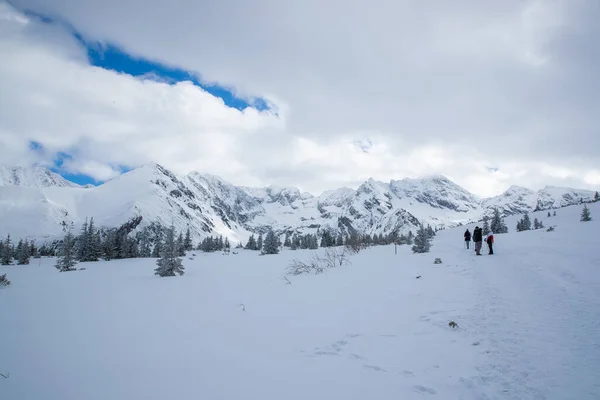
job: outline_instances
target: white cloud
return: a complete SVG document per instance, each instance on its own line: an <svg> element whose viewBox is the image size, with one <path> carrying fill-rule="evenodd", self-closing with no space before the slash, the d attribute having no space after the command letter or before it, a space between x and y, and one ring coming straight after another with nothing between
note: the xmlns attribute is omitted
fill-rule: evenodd
<svg viewBox="0 0 600 400"><path fill-rule="evenodd" d="M73 169L86 167L96 178L111 174L98 165L136 165L153 159L179 172L195 170L217 174L235 183L257 185L296 185L313 192L343 185L356 185L368 177L384 180L441 172L480 196L496 194L512 184L534 187L565 184L595 188L594 170L599 163L596 115L600 105L600 84L596 78L599 59L597 11L586 0L476 2L471 0L396 2L388 1L316 2L235 1L231 3L177 0L170 3L133 0L74 1L16 0L15 5L67 18L77 29L95 39L111 41L134 53L194 71L207 80L231 86L244 95L268 97L277 107L278 116L247 109L244 113L225 107L221 100L186 82L171 86L152 79L143 80L88 66L83 49L62 30L25 22L16 14L0 20L0 143L15 139L12 151L28 158L26 138L39 141L52 150L70 151L77 157ZM2 144L0 157L10 157ZM490 173L489 165L500 169Z"/></svg>

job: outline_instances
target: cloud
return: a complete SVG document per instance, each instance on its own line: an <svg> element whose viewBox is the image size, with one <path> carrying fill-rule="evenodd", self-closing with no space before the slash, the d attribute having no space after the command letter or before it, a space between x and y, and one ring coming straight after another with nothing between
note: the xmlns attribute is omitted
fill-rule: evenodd
<svg viewBox="0 0 600 400"><path fill-rule="evenodd" d="M496 194L512 184L539 187L549 184L597 188L594 172L599 164L596 115L600 105L600 83L596 77L600 56L598 45L600 10L589 0L571 0L479 2L475 0L394 2L386 0L277 2L270 0L213 2L184 0L165 2L133 0L74 1L16 0L15 6L66 19L87 37L121 46L128 52L201 74L206 81L234 87L240 95L265 98L277 107L277 112L239 111L225 107L219 99L187 83L169 85L90 67L81 48L66 33L28 24L2 20L0 55L10 55L10 63L0 61L0 133L27 136L23 143L34 139L58 151L72 150L81 161L113 165L135 165L151 158L181 172L196 170L218 174L236 183L294 185L315 192L343 185L353 185L370 176L382 180L441 173L480 195ZM500 171L492 174L486 167L492 165Z"/></svg>

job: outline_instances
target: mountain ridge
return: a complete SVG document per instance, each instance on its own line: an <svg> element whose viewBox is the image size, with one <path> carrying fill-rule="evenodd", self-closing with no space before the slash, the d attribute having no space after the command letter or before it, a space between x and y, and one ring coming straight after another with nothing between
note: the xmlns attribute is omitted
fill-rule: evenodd
<svg viewBox="0 0 600 400"><path fill-rule="evenodd" d="M262 188L236 186L217 176L194 171L184 175L177 175L161 165L153 162L127 172L95 187L83 187L69 182L44 167L0 167L0 235L10 234L39 239L59 237L62 225L77 227L88 217L93 217L98 226L115 227L141 215L142 219L140 227L155 222L165 225L173 224L179 232L189 227L196 242L209 235L224 235L233 243L243 242L253 233L263 233L272 228L279 234L331 232L371 234L405 233L416 228L420 222L439 228L455 226L479 220L497 207L503 214L510 215L538 209L557 208L593 199L594 191L549 186L537 191L514 185L498 196L482 199L440 174L419 178L407 178L383 182L370 178L355 189L345 187L326 191L317 197L294 187L269 186Z"/></svg>

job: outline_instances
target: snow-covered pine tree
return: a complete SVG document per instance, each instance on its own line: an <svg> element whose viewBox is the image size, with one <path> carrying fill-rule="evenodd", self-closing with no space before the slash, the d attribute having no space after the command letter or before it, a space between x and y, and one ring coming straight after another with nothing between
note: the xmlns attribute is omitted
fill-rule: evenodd
<svg viewBox="0 0 600 400"><path fill-rule="evenodd" d="M580 221L583 222L587 222L592 220L592 218L589 210L586 204L584 204L584 206L582 210Z"/></svg>
<svg viewBox="0 0 600 400"><path fill-rule="evenodd" d="M534 221L533 226L535 230L539 229L540 228L540 224L538 219L536 218L538 217L534 218Z"/></svg>
<svg viewBox="0 0 600 400"><path fill-rule="evenodd" d="M155 262L158 266L155 270L155 275L158 275L162 277L180 275L184 275L184 268L182 264L182 259L178 257L179 250L175 238L174 226L172 226L166 230L165 240L161 247L160 253L161 257Z"/></svg>
<svg viewBox="0 0 600 400"><path fill-rule="evenodd" d="M495 208L493 216L491 222L490 227L492 232L495 234L507 233L508 229L498 209L499 208Z"/></svg>
<svg viewBox="0 0 600 400"><path fill-rule="evenodd" d="M150 231L147 229L143 229L135 235L139 243L139 256L144 258L148 258L152 256L152 252L150 240Z"/></svg>
<svg viewBox="0 0 600 400"><path fill-rule="evenodd" d="M551 215L550 211L548 211L547 216L549 219L551 216Z"/></svg>
<svg viewBox="0 0 600 400"><path fill-rule="evenodd" d="M297 233L294 233L291 239L290 248L292 250L297 250L299 247L300 242L300 238L298 237Z"/></svg>
<svg viewBox="0 0 600 400"><path fill-rule="evenodd" d="M182 257L185 256L186 252L185 254L184 238L182 233L180 232L177 239L177 252L178 256Z"/></svg>
<svg viewBox="0 0 600 400"><path fill-rule="evenodd" d="M403 234L401 234L397 241L397 242L399 245L403 245L407 244L407 237Z"/></svg>
<svg viewBox="0 0 600 400"><path fill-rule="evenodd" d="M483 218L482 234L484 235L484 236L489 234L490 230L489 218L486 214Z"/></svg>
<svg viewBox="0 0 600 400"><path fill-rule="evenodd" d="M254 234L251 234L250 238L249 238L247 243L245 247L245 249L250 250L255 250L257 249L257 245L256 240L254 236Z"/></svg>
<svg viewBox="0 0 600 400"><path fill-rule="evenodd" d="M107 261L117 258L117 231L114 229L110 229L105 232L104 239L102 246L102 252L106 261Z"/></svg>
<svg viewBox="0 0 600 400"><path fill-rule="evenodd" d="M413 253L425 253L429 251L431 245L429 239L426 228L421 224L414 239L414 244L412 248Z"/></svg>
<svg viewBox="0 0 600 400"><path fill-rule="evenodd" d="M406 238L406 244L410 245L413 244L414 236L412 230L410 230Z"/></svg>
<svg viewBox="0 0 600 400"><path fill-rule="evenodd" d="M286 232L284 241L283 246L286 247L291 247L291 237L289 232Z"/></svg>
<svg viewBox="0 0 600 400"><path fill-rule="evenodd" d="M4 240L2 248L2 252L0 255L0 265L8 265L12 264L13 258L13 247L11 238L9 233L6 239Z"/></svg>
<svg viewBox="0 0 600 400"><path fill-rule="evenodd" d="M84 223L82 227L80 235L76 238L76 256L77 260L82 261L87 261L88 256L89 252L89 238L88 223L88 219L86 218Z"/></svg>
<svg viewBox="0 0 600 400"><path fill-rule="evenodd" d="M309 235L309 241L308 248L312 250L314 250L318 249L318 238L316 234L311 234L313 235Z"/></svg>
<svg viewBox="0 0 600 400"><path fill-rule="evenodd" d="M279 252L279 240L276 236L274 232L271 230L269 230L265 238L263 245L262 254L278 254Z"/></svg>
<svg viewBox="0 0 600 400"><path fill-rule="evenodd" d="M526 212L523 217L522 222L522 229L525 230L531 230L531 221L528 213Z"/></svg>
<svg viewBox="0 0 600 400"><path fill-rule="evenodd" d="M19 258L23 248L23 240L21 239L19 239L18 243L14 252L14 256L17 260L18 263L18 258Z"/></svg>
<svg viewBox="0 0 600 400"><path fill-rule="evenodd" d="M29 243L25 241L21 243L21 247L19 251L18 251L16 255L17 257L17 264L20 265L25 265L30 263L30 257L31 257L30 253L31 249Z"/></svg>
<svg viewBox="0 0 600 400"><path fill-rule="evenodd" d="M76 257L76 251L75 246L74 237L70 230L66 232L66 233L59 247L59 252L56 265L55 266L60 272L73 271L75 270L74 266L77 264Z"/></svg>
<svg viewBox="0 0 600 400"><path fill-rule="evenodd" d="M193 250L193 247L191 237L191 232L189 226L186 231L185 237L184 240L184 247L185 251L189 251Z"/></svg>
<svg viewBox="0 0 600 400"><path fill-rule="evenodd" d="M89 262L94 262L98 261L101 255L102 249L101 239L100 232L95 227L93 217L91 217L88 226L88 232L87 236L88 240L88 247L87 256L85 260Z"/></svg>
<svg viewBox="0 0 600 400"><path fill-rule="evenodd" d="M337 235L336 242L336 246L344 246L344 237L341 232Z"/></svg>
<svg viewBox="0 0 600 400"><path fill-rule="evenodd" d="M256 250L262 250L263 244L263 237L262 233L260 233L256 243Z"/></svg>
<svg viewBox="0 0 600 400"><path fill-rule="evenodd" d="M432 238L436 235L435 232L430 225L428 225L426 231L428 238Z"/></svg>
<svg viewBox="0 0 600 400"><path fill-rule="evenodd" d="M600 193L597 191L596 190L593 201L596 202L600 201Z"/></svg>

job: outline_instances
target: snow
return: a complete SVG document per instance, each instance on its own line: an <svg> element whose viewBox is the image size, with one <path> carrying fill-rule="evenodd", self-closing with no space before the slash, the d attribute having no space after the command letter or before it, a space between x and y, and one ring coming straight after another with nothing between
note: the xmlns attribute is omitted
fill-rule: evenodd
<svg viewBox="0 0 600 400"><path fill-rule="evenodd" d="M53 186L64 187L80 187L80 186L63 178L59 175L43 167L31 167L11 166L0 164L0 186L40 187L49 187Z"/></svg>
<svg viewBox="0 0 600 400"><path fill-rule="evenodd" d="M490 214L495 207L508 214L521 213L537 208L557 208L593 198L594 192L567 188L547 187L538 192L512 186L504 195L489 199L480 199L440 174L419 179L406 179L384 183L371 178L354 190L346 188L328 191L318 196L302 193L296 188L275 187L259 188L237 187L216 176L194 172L180 177L156 163L149 163L95 187L84 188L70 183L47 169L39 168L3 167L0 172L0 237L10 233L15 238L35 239L39 243L58 239L63 233L63 222L78 229L87 218L93 217L98 227L115 228L141 215L142 221L138 229L155 222L168 226L172 223L178 232L190 230L195 244L208 235L223 235L233 243L246 242L250 234L273 229L279 234L296 232L301 234L321 232L326 229L346 233L355 230L363 234L388 234L395 231L406 234L410 230L415 231L420 223L438 228L449 227L480 220L484 214Z"/></svg>
<svg viewBox="0 0 600 400"><path fill-rule="evenodd" d="M517 216L505 219L511 233L496 236L495 255L477 257L463 246L463 227L437 232L430 254L412 254L408 246L400 246L396 256L393 246L374 247L351 257L351 265L328 270L324 274L289 277L289 286L282 278L291 258L310 258L312 251L283 251L280 255L263 256L243 250L237 255L190 253L184 260L185 276L161 278L154 275L155 259L138 259L78 264L84 271L60 273L52 267L54 259L33 260L30 266L0 267L0 273L7 273L13 285L0 290L0 373L11 375L0 381L0 392L5 399L242 399L579 399L600 399L600 320L600 256L596 250L600 216L600 203L588 205L594 221L579 223L580 205L557 210L557 217L547 218L547 211L531 214L557 229L553 232L540 230L515 233ZM459 325L455 330L447 326L451 319ZM439 256L443 264L432 263Z"/></svg>

